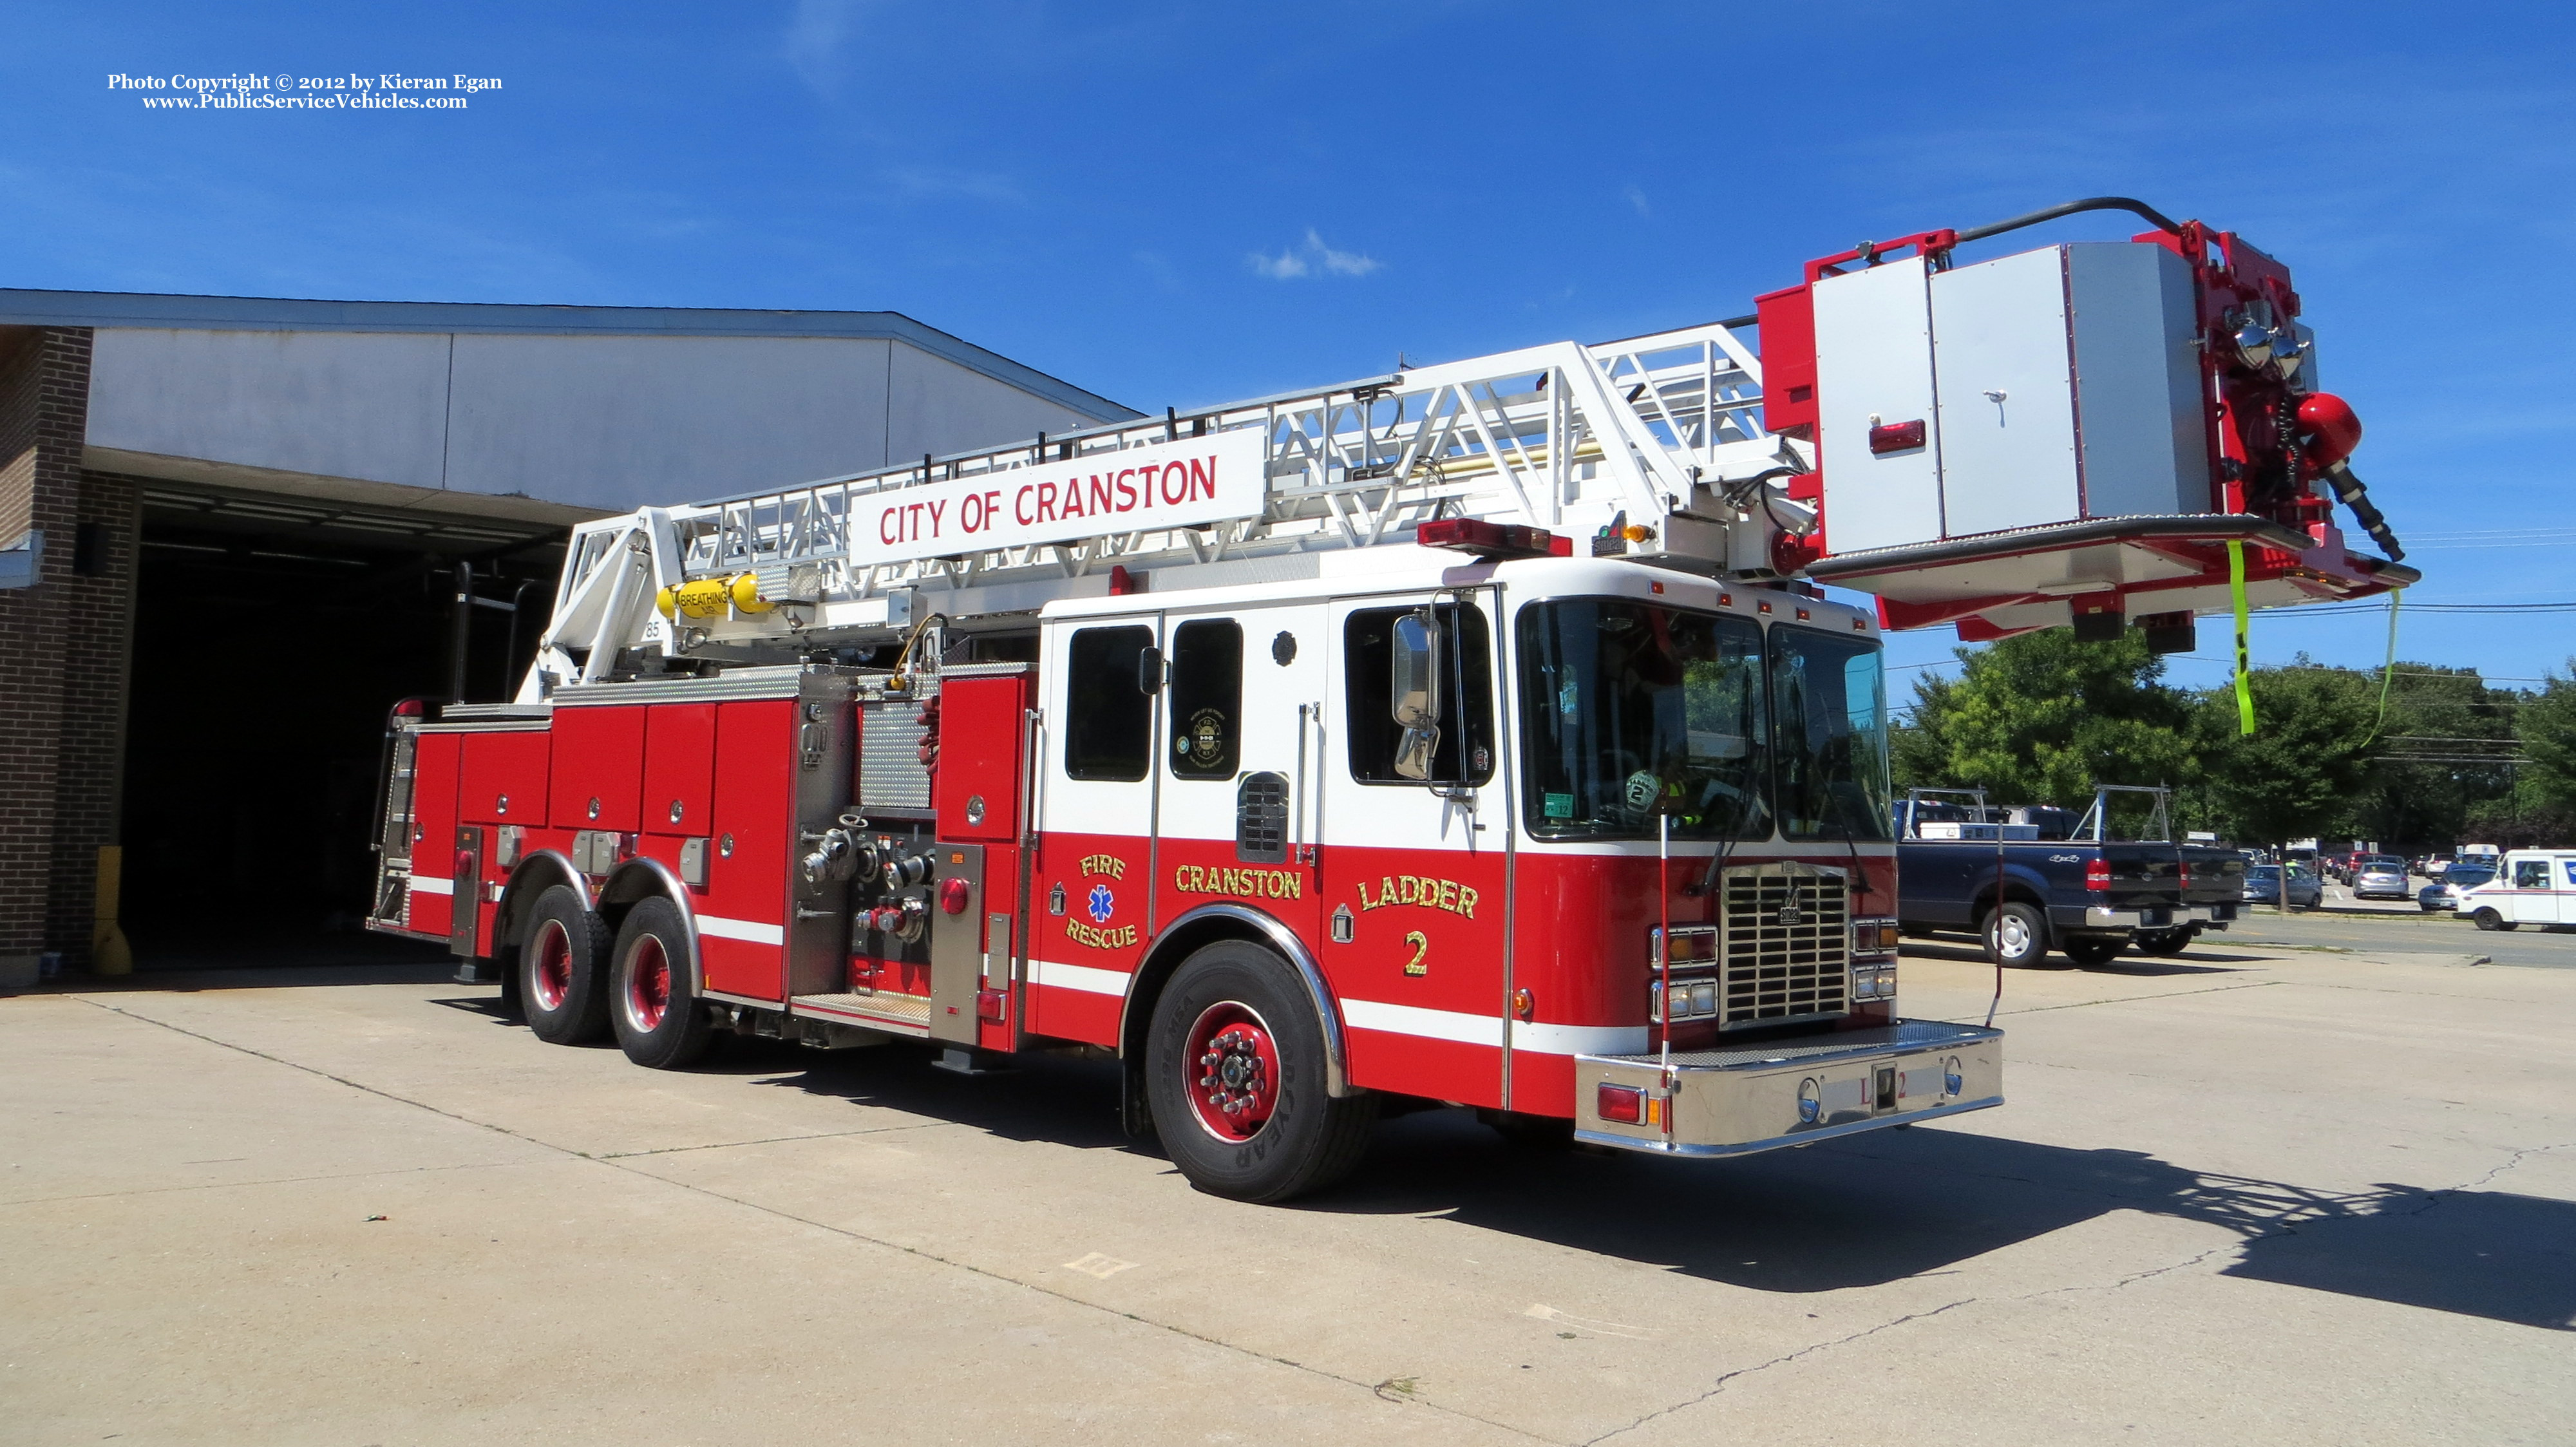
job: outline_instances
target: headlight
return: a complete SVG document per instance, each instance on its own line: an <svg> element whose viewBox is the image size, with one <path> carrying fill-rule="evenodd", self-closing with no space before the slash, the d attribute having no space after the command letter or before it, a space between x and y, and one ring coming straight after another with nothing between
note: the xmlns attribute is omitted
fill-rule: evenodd
<svg viewBox="0 0 2576 1447"><path fill-rule="evenodd" d="M1672 982L1673 1022L1680 1023L1715 1017L1719 1008L1719 987L1714 979L1702 978L1694 980L1677 979ZM1651 1021L1660 1023L1666 1020L1664 1006L1664 981L1655 979L1649 981L1649 1013Z"/></svg>

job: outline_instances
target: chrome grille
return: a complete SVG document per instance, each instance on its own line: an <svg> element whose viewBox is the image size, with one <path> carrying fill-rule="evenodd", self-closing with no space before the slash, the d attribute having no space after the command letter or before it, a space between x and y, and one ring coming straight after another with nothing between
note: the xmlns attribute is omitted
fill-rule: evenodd
<svg viewBox="0 0 2576 1447"><path fill-rule="evenodd" d="M1719 953L1721 992L1719 1019L1722 1030L1841 1016L1848 1012L1849 948L1848 887L1842 873L1800 863L1741 865L1724 871Z"/></svg>

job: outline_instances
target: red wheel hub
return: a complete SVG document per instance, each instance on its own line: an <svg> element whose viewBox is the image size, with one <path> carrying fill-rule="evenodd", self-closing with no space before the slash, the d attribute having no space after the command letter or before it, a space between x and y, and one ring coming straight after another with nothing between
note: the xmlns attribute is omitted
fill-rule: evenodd
<svg viewBox="0 0 2576 1447"><path fill-rule="evenodd" d="M670 994L670 973L667 955L658 938L646 933L636 942L627 974L626 1003L631 1022L641 1031L649 1033L660 1026L668 1009Z"/></svg>
<svg viewBox="0 0 2576 1447"><path fill-rule="evenodd" d="M1209 1007L1191 1028L1182 1065L1186 1075L1185 1087L1201 1126L1217 1139L1231 1143L1247 1141L1259 1133L1277 1107L1279 1081L1279 1059L1276 1043L1265 1022L1247 1006L1229 1001Z"/></svg>
<svg viewBox="0 0 2576 1447"><path fill-rule="evenodd" d="M535 968L530 982L539 1006L549 1011L560 1008L569 994L573 973L572 947L566 929L559 921L548 919L541 924L533 947L535 951Z"/></svg>

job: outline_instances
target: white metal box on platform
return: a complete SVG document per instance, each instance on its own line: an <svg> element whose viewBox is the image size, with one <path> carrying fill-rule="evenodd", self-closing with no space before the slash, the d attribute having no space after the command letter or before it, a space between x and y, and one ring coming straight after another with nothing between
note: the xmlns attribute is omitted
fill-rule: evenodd
<svg viewBox="0 0 2576 1447"><path fill-rule="evenodd" d="M1813 287L1819 433L1828 546L1837 555L2088 519L2214 512L2212 477L2196 353L2193 281L2187 263L2165 247L2080 242L1935 272L1919 257L1820 279Z"/></svg>

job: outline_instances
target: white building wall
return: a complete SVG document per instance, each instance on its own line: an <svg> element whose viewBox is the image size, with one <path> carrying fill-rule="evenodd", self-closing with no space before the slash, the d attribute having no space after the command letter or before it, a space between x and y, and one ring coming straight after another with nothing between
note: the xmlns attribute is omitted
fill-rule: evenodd
<svg viewBox="0 0 2576 1447"><path fill-rule="evenodd" d="M103 327L96 332L88 442L97 447L277 470L623 509L822 478L1089 425L1082 414L901 342L887 339L187 330Z"/></svg>

